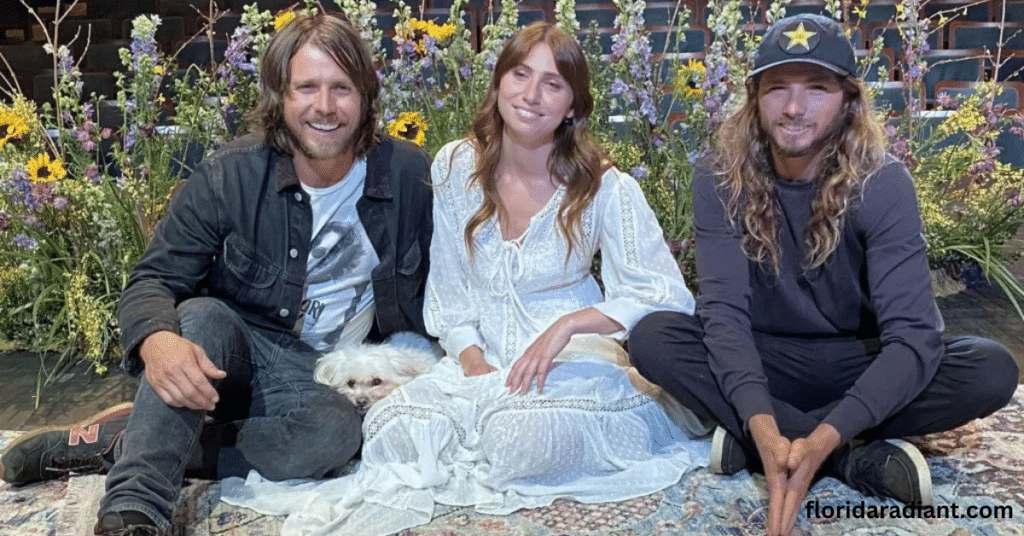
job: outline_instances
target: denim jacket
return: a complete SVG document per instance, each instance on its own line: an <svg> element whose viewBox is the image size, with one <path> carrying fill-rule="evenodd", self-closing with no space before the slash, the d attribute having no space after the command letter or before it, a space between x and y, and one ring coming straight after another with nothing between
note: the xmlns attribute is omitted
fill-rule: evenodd
<svg viewBox="0 0 1024 536"><path fill-rule="evenodd" d="M162 329L180 333L176 305L190 297L209 296L223 300L249 324L286 333L296 326L303 297L312 229L312 215L309 197L299 184L291 156L274 150L252 134L228 144L203 161L175 195L164 219L158 225L148 248L134 268L120 301L119 318L125 355L123 367L134 374L143 368L137 350L147 336ZM367 176L364 191L356 206L361 221L381 263L371 273L376 312L373 334L381 335L410 330L425 334L422 311L432 229L432 201L428 157L412 144L385 136L367 155Z"/></svg>

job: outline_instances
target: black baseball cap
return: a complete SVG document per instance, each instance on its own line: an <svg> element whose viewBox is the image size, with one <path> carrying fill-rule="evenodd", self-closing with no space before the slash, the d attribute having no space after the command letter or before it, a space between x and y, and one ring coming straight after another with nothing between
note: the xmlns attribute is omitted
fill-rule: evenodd
<svg viewBox="0 0 1024 536"><path fill-rule="evenodd" d="M843 76L853 75L855 71L855 58L853 45L846 36L842 27L833 19L817 14L800 14L781 19L771 26L759 45L750 77L780 64L803 62L817 64Z"/></svg>

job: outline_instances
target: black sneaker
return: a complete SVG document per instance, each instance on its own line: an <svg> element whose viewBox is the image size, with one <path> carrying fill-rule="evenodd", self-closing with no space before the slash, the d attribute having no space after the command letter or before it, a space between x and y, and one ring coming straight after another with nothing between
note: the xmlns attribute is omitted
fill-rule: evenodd
<svg viewBox="0 0 1024 536"><path fill-rule="evenodd" d="M718 426L715 431L712 440L712 446L710 454L709 469L714 474L732 475L747 468L747 456L736 439L722 427Z"/></svg>
<svg viewBox="0 0 1024 536"><path fill-rule="evenodd" d="M110 512L101 516L94 528L94 535L99 536L165 536L165 532L160 530L149 517L139 512L129 510L120 512Z"/></svg>
<svg viewBox="0 0 1024 536"><path fill-rule="evenodd" d="M869 495L893 498L907 504L932 505L933 501L930 470L925 459L918 449L906 441L894 439L869 442L849 449L840 455L836 465L838 476L852 488Z"/></svg>
<svg viewBox="0 0 1024 536"><path fill-rule="evenodd" d="M94 473L107 469L112 462L112 452L117 440L125 429L132 409L132 403L125 403L107 409L75 425L49 426L30 431L15 439L0 456L0 476L11 485L22 485L38 481L58 478L72 472L81 473Z"/></svg>

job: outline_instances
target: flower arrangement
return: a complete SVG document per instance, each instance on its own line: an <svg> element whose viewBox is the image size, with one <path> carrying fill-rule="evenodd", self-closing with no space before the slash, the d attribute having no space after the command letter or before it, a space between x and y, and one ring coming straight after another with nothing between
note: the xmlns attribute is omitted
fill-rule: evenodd
<svg viewBox="0 0 1024 536"><path fill-rule="evenodd" d="M67 44L55 42L56 28L45 37L53 62L54 102L37 107L15 87L8 87L9 104L0 104L0 338L35 350L53 350L64 359L84 355L101 371L120 354L115 312L121 289L178 184L203 156L250 127L247 116L257 100L259 63L270 37L300 13L318 10L317 2L308 0L295 9L273 14L247 5L220 64L179 70L171 58L159 52L154 36L161 20L153 15L134 19L130 46L120 51L124 70L116 75L117 101L103 101L81 95L81 74ZM639 181L685 271L692 277L690 181L694 164L706 152L716 128L742 91L759 37L741 26L740 1L712 0L707 3L708 25L716 37L701 57L685 56L670 48L654 51L644 22L644 0L615 0L618 13L610 54L602 52L596 27L580 30L573 0L555 1L556 23L580 37L591 67L595 110L590 127L621 169L630 171ZM992 102L997 89L989 84L963 99L944 98L938 107L949 115L928 137L916 112L923 109L922 95L909 95L909 111L887 129L892 152L906 162L917 182L932 263L946 269L967 258L980 261L987 274L1006 285L1012 296L1024 295L1004 266L1011 257L1003 245L1022 222L1021 199L1024 171L998 163L995 135L1010 122L1024 136L1024 122ZM500 15L488 14L477 48L462 13L466 0L454 0L446 21L416 18L412 6L398 1L391 49L375 22L376 4L363 0L335 0L339 9L360 29L380 65L382 130L420 145L432 156L445 142L464 136L485 93L500 46L517 28L517 0L501 0ZM908 51L900 71L908 82L919 80L927 66L920 58L929 32L947 22L949 13L918 21L919 0L902 0L898 16ZM864 12L865 0L829 0L828 11L840 21ZM771 21L784 16L788 1L769 4L764 17ZM678 30L688 29L690 14L682 7L672 17ZM950 136L961 136L967 143L942 144Z"/></svg>

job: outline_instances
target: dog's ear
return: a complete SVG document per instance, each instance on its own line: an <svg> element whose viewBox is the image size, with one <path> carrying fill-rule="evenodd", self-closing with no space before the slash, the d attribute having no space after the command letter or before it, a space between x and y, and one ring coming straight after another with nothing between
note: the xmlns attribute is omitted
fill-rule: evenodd
<svg viewBox="0 0 1024 536"><path fill-rule="evenodd" d="M314 372L314 381L326 385L337 388L341 380L340 376L341 360L335 353L329 353L319 358L316 364Z"/></svg>

